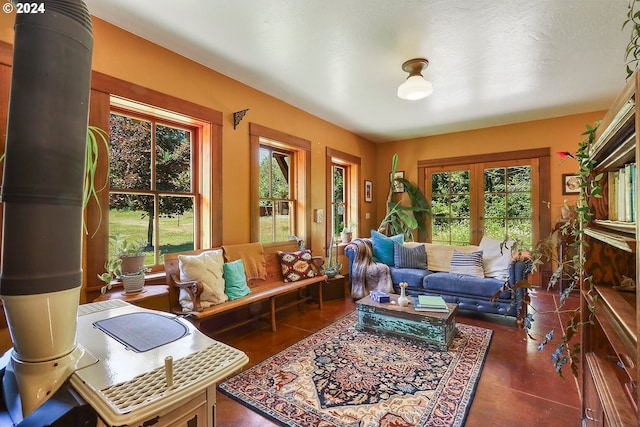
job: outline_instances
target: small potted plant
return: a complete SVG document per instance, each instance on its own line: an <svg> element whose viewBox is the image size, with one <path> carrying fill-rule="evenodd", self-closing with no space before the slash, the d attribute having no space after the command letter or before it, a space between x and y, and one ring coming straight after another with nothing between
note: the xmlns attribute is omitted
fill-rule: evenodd
<svg viewBox="0 0 640 427"><path fill-rule="evenodd" d="M113 251L113 255L109 258L105 264L105 268L106 272L97 277L107 284L100 289L103 294L112 287L112 281L116 279L121 279L126 293L133 293L141 291L144 285L144 273L149 270L144 267L145 254L141 249L141 245L129 242L120 234L118 234L110 237L110 245Z"/></svg>
<svg viewBox="0 0 640 427"><path fill-rule="evenodd" d="M349 225L344 228L341 234L341 242L344 244L348 243L352 240L353 232L354 227L355 229L356 224L355 222L349 222Z"/></svg>

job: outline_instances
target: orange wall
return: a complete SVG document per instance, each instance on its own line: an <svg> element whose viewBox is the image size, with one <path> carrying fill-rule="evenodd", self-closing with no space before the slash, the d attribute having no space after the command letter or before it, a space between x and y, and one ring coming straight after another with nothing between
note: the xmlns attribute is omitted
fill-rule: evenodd
<svg viewBox="0 0 640 427"><path fill-rule="evenodd" d="M580 135L586 130L585 124L594 125L596 121L602 118L605 112L601 111L549 119L440 135L400 141L378 146L377 155L377 182L387 182L393 154L397 152L399 156L398 170L405 170L405 178L412 182L417 183L417 160L427 160L452 157L549 147L551 152L551 196L550 205L552 226L560 217L560 209L566 199L569 204L578 197L562 194L561 177L562 173L575 173L579 167L572 158L561 162L556 153L560 151L575 152L579 143L584 137ZM384 211L384 195L378 193L377 209L380 213ZM388 191L388 183L384 189Z"/></svg>
<svg viewBox="0 0 640 427"><path fill-rule="evenodd" d="M399 152L399 170L404 170L406 178L413 182L417 180L417 160L423 160L533 148L550 147L552 155L551 166L551 218L553 222L560 216L560 209L565 199L572 201L573 197L561 195L560 174L576 172L577 165L570 159L561 164L554 152L575 150L587 123L592 124L603 116L605 112L596 112L543 120L380 144L374 144L343 129L214 71L98 19L94 19L94 36L95 42L93 68L103 73L221 111L224 117L223 134L223 242L227 244L249 241L249 146L248 123L253 122L312 141L312 158L311 209L325 208L325 148L331 147L362 158L361 180L371 180L374 184L374 203L363 203L362 182L358 185L362 209L358 221L360 233L367 236L370 229L375 228L384 214L391 158L394 152ZM13 15L0 14L0 40L13 43ZM311 238L313 250L322 253L325 224L312 223ZM248 108L248 113L235 131L232 113ZM368 212L371 219L364 219Z"/></svg>
<svg viewBox="0 0 640 427"><path fill-rule="evenodd" d="M221 111L223 115L223 197L221 201L223 208L223 234L222 239L225 244L248 242L250 237L249 224L249 142L248 123L252 122L312 141L312 156L311 209L325 208L325 165L326 147L330 147L362 158L361 180L373 180L376 148L374 144L341 128L192 61L94 17L94 46L93 69L108 75ZM0 14L0 40L13 44L13 15ZM320 224L312 223L311 235L312 249L318 253L322 253L325 229L325 223ZM249 112L237 128L233 130L233 112L249 108ZM363 201L362 189L359 198Z"/></svg>

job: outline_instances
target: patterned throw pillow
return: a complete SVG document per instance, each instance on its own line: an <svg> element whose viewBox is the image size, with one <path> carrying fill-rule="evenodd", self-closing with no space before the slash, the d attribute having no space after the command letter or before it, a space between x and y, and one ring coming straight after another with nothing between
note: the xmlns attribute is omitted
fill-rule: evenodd
<svg viewBox="0 0 640 427"><path fill-rule="evenodd" d="M470 253L465 253L454 251L451 261L450 269L450 273L454 273L479 277L484 277L483 261L482 259L483 251L477 251Z"/></svg>
<svg viewBox="0 0 640 427"><path fill-rule="evenodd" d="M427 257L426 250L424 245L419 245L414 247L410 247L394 242L394 267L399 268L427 269Z"/></svg>
<svg viewBox="0 0 640 427"><path fill-rule="evenodd" d="M308 278L316 277L316 272L312 264L312 256L310 250L300 250L302 251L288 252L284 252L280 251L278 252L281 264L283 279L286 282L293 282Z"/></svg>

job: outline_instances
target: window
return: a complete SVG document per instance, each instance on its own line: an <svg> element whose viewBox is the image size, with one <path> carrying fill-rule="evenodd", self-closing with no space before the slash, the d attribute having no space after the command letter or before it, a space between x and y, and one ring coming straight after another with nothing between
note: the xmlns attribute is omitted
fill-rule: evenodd
<svg viewBox="0 0 640 427"><path fill-rule="evenodd" d="M307 188L311 181L310 154L311 145L309 141L255 124L250 123L251 176L251 241L264 243L290 240L294 236L305 241L305 245L309 245L308 234L311 226L310 201L310 192Z"/></svg>
<svg viewBox="0 0 640 427"><path fill-rule="evenodd" d="M192 250L198 247L197 226L200 222L198 204L198 186L195 153L199 152L198 127L188 124L189 120L186 116L180 121L169 121L165 118L113 108L110 117L110 130L109 235L121 234L127 241L139 243L146 254L145 265L161 264L163 253Z"/></svg>
<svg viewBox="0 0 640 427"><path fill-rule="evenodd" d="M327 231L326 242L327 248L330 243L331 236L338 237L345 228L349 228L357 236L357 225L359 214L359 193L358 189L360 158L331 148L326 148L327 176Z"/></svg>
<svg viewBox="0 0 640 427"><path fill-rule="evenodd" d="M330 228L333 236L339 236L343 229L349 225L349 219L347 216L349 205L347 198L347 190L349 187L347 167L338 164L332 163L331 168L331 224Z"/></svg>
<svg viewBox="0 0 640 427"><path fill-rule="evenodd" d="M276 149L268 145L268 141L263 141L264 145L260 145L259 164L259 193L260 219L259 223L260 233L260 242L272 242L288 240L290 236L295 234L295 211L296 201L293 197L294 192L292 187L291 170L291 153Z"/></svg>
<svg viewBox="0 0 640 427"><path fill-rule="evenodd" d="M222 209L220 204L211 202L222 198L222 113L206 107L93 71L90 102L89 124L109 131L114 120L120 121L124 133L132 133L134 129L147 132L147 141L154 141L153 151L149 142L146 149L134 149L149 166L147 177L141 177L141 184L131 188L114 178L104 182L109 166L105 147L100 147L96 187L106 189L98 192L99 203L91 201L86 209L86 222L88 233L85 237L83 268L89 299L94 298L102 284L96 276L104 272L104 265L109 256L109 236L121 226L132 226L136 231L130 239L149 244L147 261L154 272L162 269L163 253L184 250L175 243L179 239L169 233L177 228L186 236L179 241L195 248L216 247L222 245ZM127 197L138 199L128 207L133 224L118 220L118 215L127 213L120 203ZM150 210L149 205L153 205L153 216L146 216ZM187 158L189 163L189 172L185 171ZM191 185L190 190L184 183L189 181ZM150 229L149 220L154 221ZM193 219L189 218L192 209Z"/></svg>

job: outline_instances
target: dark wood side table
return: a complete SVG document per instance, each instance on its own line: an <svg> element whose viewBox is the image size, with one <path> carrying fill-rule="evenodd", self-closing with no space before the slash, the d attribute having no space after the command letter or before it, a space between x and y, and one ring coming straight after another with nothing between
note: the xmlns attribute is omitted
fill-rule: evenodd
<svg viewBox="0 0 640 427"><path fill-rule="evenodd" d="M146 285L141 293L127 294L121 288L117 289L112 289L94 300L94 302L105 301L119 299L140 307L168 312L170 310L169 293L168 285Z"/></svg>
<svg viewBox="0 0 640 427"><path fill-rule="evenodd" d="M317 286L323 286L322 290L323 296L323 301L329 301L341 299L344 299L345 295L345 276L339 274L334 277L327 280L327 282L317 284ZM311 288L311 295L313 299L317 301L318 297L318 292L316 285Z"/></svg>

